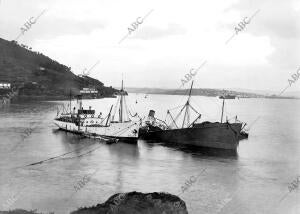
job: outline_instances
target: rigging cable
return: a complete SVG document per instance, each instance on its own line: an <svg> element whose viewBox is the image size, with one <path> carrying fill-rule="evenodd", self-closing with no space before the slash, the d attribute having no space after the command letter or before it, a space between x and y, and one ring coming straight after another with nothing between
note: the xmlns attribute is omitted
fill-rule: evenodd
<svg viewBox="0 0 300 214"><path fill-rule="evenodd" d="M36 162L22 166L18 167L15 167L15 169L19 168L23 168L24 167L36 165L41 164L45 162L47 162L51 160L52 160L65 156L65 155L80 151L82 149L87 147L89 146L84 146L79 149L74 150L64 153L60 155L59 155L49 158Z"/></svg>
<svg viewBox="0 0 300 214"><path fill-rule="evenodd" d="M114 121L114 118L120 102L120 96L118 96L117 103L114 108L113 111L112 115L111 113L112 116L111 119L112 117L111 121Z"/></svg>

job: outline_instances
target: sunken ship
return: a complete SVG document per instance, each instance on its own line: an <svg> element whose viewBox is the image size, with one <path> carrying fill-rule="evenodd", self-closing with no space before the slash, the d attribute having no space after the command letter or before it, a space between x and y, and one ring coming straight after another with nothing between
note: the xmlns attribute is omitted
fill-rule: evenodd
<svg viewBox="0 0 300 214"><path fill-rule="evenodd" d="M147 140L153 140L165 142L210 148L232 150L236 150L239 144L239 140L248 137L248 134L242 131L246 125L236 119L232 124L228 121L223 122L224 100L223 98L221 121L219 122L211 122L207 121L201 122L197 122L201 119L201 115L190 103L191 94L193 83L192 82L187 101L180 110L179 114L174 117L168 109L167 114L168 115L172 123L168 124L166 122L155 117L155 111L150 109L148 117L139 131L139 138ZM184 114L181 126L179 125L177 120L181 114ZM190 122L191 110L197 115L195 119Z"/></svg>

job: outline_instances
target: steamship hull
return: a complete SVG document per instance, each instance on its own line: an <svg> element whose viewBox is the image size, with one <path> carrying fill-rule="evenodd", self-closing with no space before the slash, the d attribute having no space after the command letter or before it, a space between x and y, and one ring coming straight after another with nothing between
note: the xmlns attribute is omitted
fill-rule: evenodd
<svg viewBox="0 0 300 214"><path fill-rule="evenodd" d="M117 139L120 141L125 143L136 144L138 140L138 134L139 126L137 122L133 121L127 121L125 122L118 123L116 122L112 123L108 126L107 127L103 126L101 127L93 126L89 126L84 128L85 132L91 134L95 136L105 137L113 139Z"/></svg>
<svg viewBox="0 0 300 214"><path fill-rule="evenodd" d="M77 122L72 121L70 117L69 121L65 120L63 122L60 118L56 118L55 120L54 118L54 123L59 129L67 132L71 132L77 134L82 134L83 132L78 126L76 123Z"/></svg>
<svg viewBox="0 0 300 214"><path fill-rule="evenodd" d="M78 126L75 122L63 121L56 119L55 118L54 123L59 129L64 131L69 132L76 134L83 135L87 137L94 138L100 137L112 139L117 139L121 142L133 144L136 144L138 139L138 125L137 123L132 121L128 122L120 123L114 123L109 126Z"/></svg>
<svg viewBox="0 0 300 214"><path fill-rule="evenodd" d="M139 137L143 139L150 140L155 140L170 143L182 144L187 145L191 145L201 147L213 148L217 149L236 150L239 143L239 137L242 126L241 123L205 123L195 124L190 128L186 128L166 130L161 130L156 127L149 125L142 127L139 131Z"/></svg>

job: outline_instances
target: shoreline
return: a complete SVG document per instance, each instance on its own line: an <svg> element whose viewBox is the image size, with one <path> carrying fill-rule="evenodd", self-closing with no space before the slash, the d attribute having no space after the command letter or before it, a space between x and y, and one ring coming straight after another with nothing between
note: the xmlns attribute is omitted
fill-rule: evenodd
<svg viewBox="0 0 300 214"><path fill-rule="evenodd" d="M12 98L13 101L25 101L23 100L30 101L69 101L70 99L70 97L64 96L42 96L20 95L22 96L18 95ZM94 99L112 98L116 98L116 97L112 95L113 96L104 96L93 98L82 98L83 100ZM72 101L73 100L76 98L72 97Z"/></svg>

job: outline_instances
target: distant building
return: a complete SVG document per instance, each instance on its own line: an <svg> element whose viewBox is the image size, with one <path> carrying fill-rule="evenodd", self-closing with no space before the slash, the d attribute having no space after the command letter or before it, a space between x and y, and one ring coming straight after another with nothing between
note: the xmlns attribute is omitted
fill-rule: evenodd
<svg viewBox="0 0 300 214"><path fill-rule="evenodd" d="M98 91L96 89L92 88L82 88L84 89L80 90L80 93L83 94L98 94Z"/></svg>
<svg viewBox="0 0 300 214"><path fill-rule="evenodd" d="M0 82L0 89L11 89L11 84L10 83L6 83Z"/></svg>

